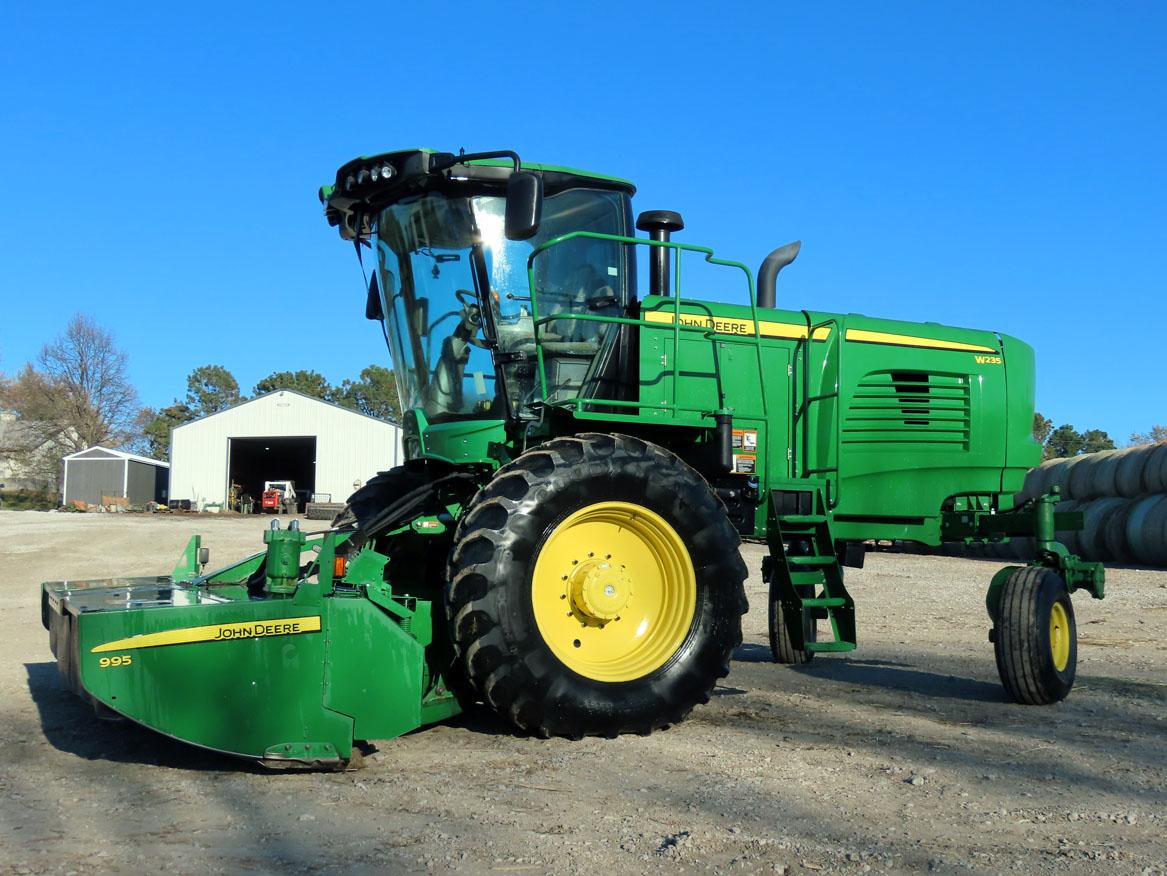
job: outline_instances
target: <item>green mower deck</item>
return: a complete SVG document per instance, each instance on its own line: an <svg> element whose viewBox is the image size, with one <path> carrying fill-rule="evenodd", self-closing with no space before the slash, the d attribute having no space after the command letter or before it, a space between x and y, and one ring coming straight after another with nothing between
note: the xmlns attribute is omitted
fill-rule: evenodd
<svg viewBox="0 0 1167 876"><path fill-rule="evenodd" d="M270 532L268 536L292 536L291 549L299 548L305 560L293 593L274 592L266 571L278 551L288 552L288 542L273 541L266 552L207 575L191 576L188 561L173 576L44 583L42 590L42 615L60 671L73 690L96 705L159 732L205 748L276 765L343 766L351 759L354 739L388 739L457 713L460 707L440 679L430 676L425 656L431 633L430 601L395 595L380 577L386 560L369 550L357 555L342 578L332 578L334 547L345 538L330 532L305 539L296 529ZM196 535L185 557L197 556L199 541Z"/></svg>

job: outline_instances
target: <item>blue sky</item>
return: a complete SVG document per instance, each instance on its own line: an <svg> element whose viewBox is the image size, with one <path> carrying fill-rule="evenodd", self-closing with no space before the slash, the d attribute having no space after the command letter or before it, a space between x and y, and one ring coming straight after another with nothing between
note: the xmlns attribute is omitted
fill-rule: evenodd
<svg viewBox="0 0 1167 876"><path fill-rule="evenodd" d="M688 223L680 238L756 266L771 247L801 237L803 253L778 283L781 305L991 328L1019 336L1038 349L1038 408L1057 421L1107 429L1118 441L1167 417L1162 371L1167 267L1167 5L1150 3L586 4L569 11L547 4L33 4L14 0L0 8L0 152L7 206L0 214L0 371L15 372L80 309L117 334L144 404L163 405L184 392L185 375L198 364L221 363L232 369L245 389L273 370L314 367L336 382L388 357L379 330L363 319L363 284L352 252L323 221L315 190L354 155L425 144L442 150L516 148L527 160L574 165L630 178L640 186L636 207L679 209Z"/></svg>

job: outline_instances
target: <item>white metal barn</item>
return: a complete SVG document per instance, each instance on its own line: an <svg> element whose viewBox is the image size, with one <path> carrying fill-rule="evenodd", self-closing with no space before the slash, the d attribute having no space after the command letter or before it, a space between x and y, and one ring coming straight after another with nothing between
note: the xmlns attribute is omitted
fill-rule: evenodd
<svg viewBox="0 0 1167 876"><path fill-rule="evenodd" d="M294 480L301 503L315 494L317 501L341 502L374 474L403 462L400 427L291 390L278 390L178 427L172 431L170 450L170 500L189 499L196 508L215 503L225 507L231 483L258 501L265 481Z"/></svg>

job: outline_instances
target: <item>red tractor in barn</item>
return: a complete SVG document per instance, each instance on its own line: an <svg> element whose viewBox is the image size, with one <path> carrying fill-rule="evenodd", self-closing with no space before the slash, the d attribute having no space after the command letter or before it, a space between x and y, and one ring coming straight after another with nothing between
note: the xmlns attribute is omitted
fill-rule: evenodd
<svg viewBox="0 0 1167 876"><path fill-rule="evenodd" d="M261 497L261 508L263 513L282 514L295 514L298 509L297 497L293 481L267 481Z"/></svg>

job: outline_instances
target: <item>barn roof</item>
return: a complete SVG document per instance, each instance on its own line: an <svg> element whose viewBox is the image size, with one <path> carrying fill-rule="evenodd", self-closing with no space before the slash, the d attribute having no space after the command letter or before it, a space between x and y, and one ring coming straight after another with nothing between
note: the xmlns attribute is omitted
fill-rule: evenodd
<svg viewBox="0 0 1167 876"><path fill-rule="evenodd" d="M91 460L126 459L169 469L169 463L165 461L143 456L125 451L112 449L99 445L95 445L83 450L64 456L62 460L83 461Z"/></svg>
<svg viewBox="0 0 1167 876"><path fill-rule="evenodd" d="M397 426L401 425L391 420L386 420L371 416L362 412L291 389L277 389L259 396L241 401L231 406L174 427L174 431L208 420L284 393L294 395L306 400L335 409L354 416L363 417L378 423Z"/></svg>

